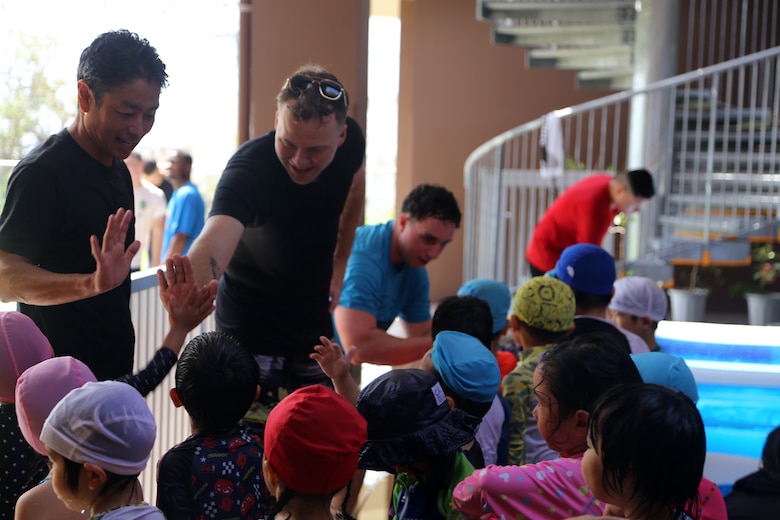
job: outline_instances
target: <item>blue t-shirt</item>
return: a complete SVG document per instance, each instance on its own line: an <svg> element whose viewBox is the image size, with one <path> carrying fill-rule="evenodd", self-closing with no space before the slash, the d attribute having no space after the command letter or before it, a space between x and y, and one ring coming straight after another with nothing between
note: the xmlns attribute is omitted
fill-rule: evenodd
<svg viewBox="0 0 780 520"><path fill-rule="evenodd" d="M194 184L188 182L175 190L167 206L163 239L161 264L165 264L165 257L172 238L179 233L187 235L189 240L181 254L186 254L189 248L204 226L205 214L205 203Z"/></svg>
<svg viewBox="0 0 780 520"><path fill-rule="evenodd" d="M344 307L368 312L376 317L378 329L387 330L395 318L399 317L412 324L430 320L429 281L425 267L417 268L404 264L399 267L392 264L390 258L393 221L371 226L362 226L357 229L352 249L346 269L339 305Z"/></svg>

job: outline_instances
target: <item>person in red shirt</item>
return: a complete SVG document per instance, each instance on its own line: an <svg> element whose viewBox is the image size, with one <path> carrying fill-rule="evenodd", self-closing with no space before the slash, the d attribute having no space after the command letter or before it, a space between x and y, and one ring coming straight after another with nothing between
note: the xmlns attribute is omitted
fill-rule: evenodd
<svg viewBox="0 0 780 520"><path fill-rule="evenodd" d="M644 201L651 198L655 193L652 176L648 170L638 169L615 175L607 174L594 174L572 185L552 203L535 227L533 235L526 251L526 258L530 266L532 276L539 276L554 268L559 256L566 247L579 243L601 244L615 216L622 212L629 215L638 211Z"/></svg>

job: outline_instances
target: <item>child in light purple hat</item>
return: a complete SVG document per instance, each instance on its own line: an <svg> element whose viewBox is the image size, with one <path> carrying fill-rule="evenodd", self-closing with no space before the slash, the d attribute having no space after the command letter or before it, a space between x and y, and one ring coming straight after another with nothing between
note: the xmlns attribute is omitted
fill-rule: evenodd
<svg viewBox="0 0 780 520"><path fill-rule="evenodd" d="M608 307L611 320L619 327L640 336L647 344L651 351L658 351L659 347L655 338L655 331L659 322L666 318L668 305L666 293L655 281L647 277L633 276L627 276L614 281L614 293Z"/></svg>
<svg viewBox="0 0 780 520"><path fill-rule="evenodd" d="M88 382L68 393L53 409L44 424L40 440L45 444L51 465L51 478L54 491L70 510L87 512L91 519L127 519L164 520L165 516L159 509L144 502L142 488L137 476L146 468L156 436L156 425L152 414L142 396L130 385L116 381Z"/></svg>

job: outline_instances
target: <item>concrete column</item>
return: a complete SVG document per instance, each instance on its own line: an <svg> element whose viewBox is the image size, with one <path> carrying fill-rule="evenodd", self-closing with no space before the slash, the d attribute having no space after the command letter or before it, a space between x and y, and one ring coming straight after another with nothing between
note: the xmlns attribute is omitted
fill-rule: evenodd
<svg viewBox="0 0 780 520"><path fill-rule="evenodd" d="M634 89L640 89L652 83L678 74L678 58L680 27L680 0L639 0L637 4L635 45L634 50ZM659 129L668 126L669 103L674 101L667 96L654 95L650 97L639 94L632 99L628 157L628 169L646 167L653 173L657 190L665 184L671 172L667 171L667 160L665 143L648 141L647 135L665 135ZM636 259L640 252L640 240L648 236L654 236L650 229L655 221L657 198L642 214L629 222L625 252L628 260Z"/></svg>

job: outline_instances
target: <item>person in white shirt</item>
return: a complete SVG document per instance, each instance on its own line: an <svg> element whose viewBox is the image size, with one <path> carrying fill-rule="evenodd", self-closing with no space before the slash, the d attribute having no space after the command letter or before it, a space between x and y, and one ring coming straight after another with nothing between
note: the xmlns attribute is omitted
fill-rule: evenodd
<svg viewBox="0 0 780 520"><path fill-rule="evenodd" d="M145 163L138 152L133 152L124 160L132 177L134 196L135 236L141 243L141 248L131 261L131 270L136 271L155 266L161 254L165 215L167 201L164 192L142 177Z"/></svg>

